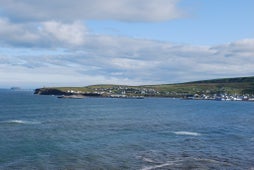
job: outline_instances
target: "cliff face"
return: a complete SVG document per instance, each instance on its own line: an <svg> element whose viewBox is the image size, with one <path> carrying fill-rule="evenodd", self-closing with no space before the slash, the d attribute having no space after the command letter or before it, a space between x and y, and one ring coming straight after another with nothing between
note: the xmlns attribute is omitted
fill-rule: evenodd
<svg viewBox="0 0 254 170"><path fill-rule="evenodd" d="M34 94L43 95L68 95L68 93L55 89L47 88L38 88L40 89L35 89Z"/></svg>
<svg viewBox="0 0 254 170"><path fill-rule="evenodd" d="M77 95L77 93L68 92L62 91L58 89L54 88L37 88L39 89L35 89L34 94L41 95L54 95L59 96L64 95L66 96ZM100 97L101 95L97 93L79 93L79 95L85 96L96 97Z"/></svg>

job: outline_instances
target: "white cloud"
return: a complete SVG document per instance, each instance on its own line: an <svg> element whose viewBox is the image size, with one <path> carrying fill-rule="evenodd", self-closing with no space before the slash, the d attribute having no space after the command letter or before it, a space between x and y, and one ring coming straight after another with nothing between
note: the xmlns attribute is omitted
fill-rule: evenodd
<svg viewBox="0 0 254 170"><path fill-rule="evenodd" d="M42 34L46 34L56 40L58 40L62 42L65 42L69 44L77 45L81 45L84 43L84 39L86 31L85 27L84 26L81 22L75 22L71 24L65 24L54 21L48 21L42 23L42 27L40 30L40 31Z"/></svg>
<svg viewBox="0 0 254 170"><path fill-rule="evenodd" d="M254 50L250 48L254 41L253 39L243 40L216 46L196 46L176 44L163 42L117 37L96 36L90 35L87 39L86 43L76 48L72 48L60 54L54 53L48 54L43 52L43 49L33 51L33 55L18 55L14 56L5 54L0 55L0 68L1 76L0 84L7 84L8 80L11 82L19 80L19 82L43 86L44 85L52 85L63 86L67 85L80 86L92 84L110 83L123 84L147 84L170 83L225 77L247 76L254 75Z"/></svg>
<svg viewBox="0 0 254 170"><path fill-rule="evenodd" d="M156 63L154 62L142 60L138 59L140 60L135 59L123 58L112 58L110 61L110 63L114 68L130 70L136 71L140 71L140 70L152 68L156 66Z"/></svg>
<svg viewBox="0 0 254 170"><path fill-rule="evenodd" d="M37 41L40 37L31 30L30 26L22 24L14 24L10 22L9 21L9 20L4 18L0 18L0 34L1 40L0 38L0 43L5 44L13 44L17 45L21 44L25 45L30 44Z"/></svg>
<svg viewBox="0 0 254 170"><path fill-rule="evenodd" d="M19 47L26 46L42 48L60 47L78 46L84 44L87 32L86 27L81 22L77 21L69 23L65 23L53 21L49 21L32 23L13 23L8 20L4 18L0 18L0 44Z"/></svg>
<svg viewBox="0 0 254 170"><path fill-rule="evenodd" d="M8 15L13 20L70 20L93 19L112 19L124 21L157 21L168 20L176 18L181 17L181 11L177 7L178 0L114 0L72 0L73 1L67 0L45 0L41 1L21 0L0 0L0 10L4 15Z"/></svg>
<svg viewBox="0 0 254 170"><path fill-rule="evenodd" d="M181 12L177 7L178 0L110 0L106 1L100 0L53 0L36 1L26 0L0 0L0 45L6 49L0 48L0 84L13 85L20 85L18 84L37 86L50 85L54 86L99 84L104 83L127 84L146 84L169 83L224 77L247 76L254 74L254 39L246 39L224 44L213 46L194 46L190 45L133 38L101 35L97 35L90 33L82 21L89 19L104 19L135 22L138 21L146 22L157 21L165 21L183 16ZM31 52L21 52L24 48Z"/></svg>

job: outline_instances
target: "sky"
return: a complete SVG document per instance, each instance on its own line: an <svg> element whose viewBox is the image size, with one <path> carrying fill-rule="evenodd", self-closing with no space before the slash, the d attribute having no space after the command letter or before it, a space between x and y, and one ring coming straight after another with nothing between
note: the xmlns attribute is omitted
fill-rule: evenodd
<svg viewBox="0 0 254 170"><path fill-rule="evenodd" d="M129 85L162 84L176 83L199 80L230 77L254 76L254 17L253 13L254 5L254 0L126 0L53 0L46 0L42 1L36 0L0 0L0 88L6 88L17 86L24 88L30 88L60 86L83 86L95 84L116 84Z"/></svg>

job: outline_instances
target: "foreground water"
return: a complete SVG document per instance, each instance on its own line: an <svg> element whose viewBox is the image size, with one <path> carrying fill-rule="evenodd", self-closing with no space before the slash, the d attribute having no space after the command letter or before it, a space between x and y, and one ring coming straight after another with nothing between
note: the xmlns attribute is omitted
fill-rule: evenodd
<svg viewBox="0 0 254 170"><path fill-rule="evenodd" d="M42 96L34 95L30 92L17 92L5 90L0 90L0 169L90 169L138 169L142 170L161 169L246 169L254 170L254 102L248 102L189 101L176 99L160 98L130 99L88 98L78 100L72 99L58 99L53 96Z"/></svg>

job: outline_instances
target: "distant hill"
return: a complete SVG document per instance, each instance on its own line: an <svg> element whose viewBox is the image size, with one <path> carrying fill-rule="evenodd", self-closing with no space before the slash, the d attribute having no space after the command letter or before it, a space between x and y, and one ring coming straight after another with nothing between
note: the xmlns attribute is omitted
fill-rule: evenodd
<svg viewBox="0 0 254 170"><path fill-rule="evenodd" d="M190 82L184 83L187 84L196 84L211 83L254 83L254 76L250 77L245 77L229 78L215 79L209 80L205 80Z"/></svg>
<svg viewBox="0 0 254 170"><path fill-rule="evenodd" d="M187 95L200 94L210 94L208 95L217 94L225 94L244 95L242 94L250 95L254 95L254 76L250 77L246 77L228 78L198 81L182 83L174 84L149 85L137 86L115 85L94 85L83 87L58 87L40 88L35 90L35 94L50 95L62 95L60 94L66 95L76 93L80 93L85 95L94 96L106 96L112 94L117 94L138 95L164 97L182 97Z"/></svg>
<svg viewBox="0 0 254 170"><path fill-rule="evenodd" d="M206 80L189 82L176 84L160 85L153 86L162 92L175 92L178 94L207 94L217 94L221 93L234 94L242 95L243 94L248 94L253 95L254 93L254 76L250 77L246 77L228 78Z"/></svg>

